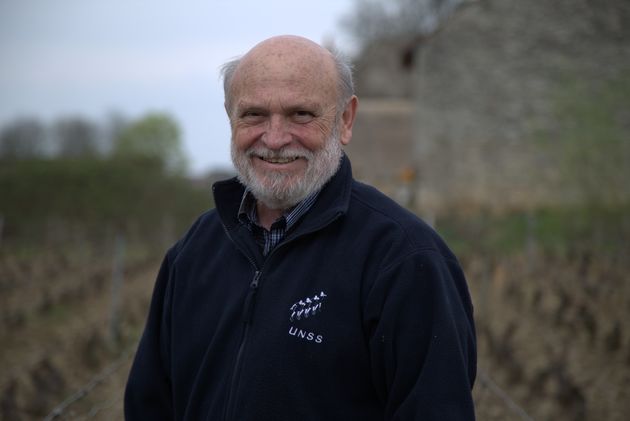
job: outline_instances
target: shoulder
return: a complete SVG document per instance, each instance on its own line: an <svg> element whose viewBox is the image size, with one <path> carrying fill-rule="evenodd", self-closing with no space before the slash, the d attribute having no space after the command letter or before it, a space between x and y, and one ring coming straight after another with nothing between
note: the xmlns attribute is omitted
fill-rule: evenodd
<svg viewBox="0 0 630 421"><path fill-rule="evenodd" d="M222 226L216 209L210 209L200 215L192 224L184 234L169 250L167 255L171 260L175 260L179 256L184 253L191 251L203 249L209 238L216 238L213 232L221 232Z"/></svg>
<svg viewBox="0 0 630 421"><path fill-rule="evenodd" d="M422 253L437 254L448 260L456 260L454 255L440 236L433 228L414 213L403 207L375 188L357 181L353 181L351 199L348 214L350 219L363 225L364 229L376 236L378 241L395 251L400 256Z"/></svg>

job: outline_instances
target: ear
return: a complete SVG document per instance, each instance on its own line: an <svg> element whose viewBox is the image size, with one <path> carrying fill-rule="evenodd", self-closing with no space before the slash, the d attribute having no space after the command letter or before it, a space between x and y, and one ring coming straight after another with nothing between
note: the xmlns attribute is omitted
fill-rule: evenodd
<svg viewBox="0 0 630 421"><path fill-rule="evenodd" d="M352 129L355 119L358 106L358 99L354 94L343 112L342 117L340 135L340 140L343 145L349 144L352 137Z"/></svg>
<svg viewBox="0 0 630 421"><path fill-rule="evenodd" d="M231 120L232 115L231 114L231 110L229 106L227 101L225 101L224 104L224 108L227 115L230 120Z"/></svg>

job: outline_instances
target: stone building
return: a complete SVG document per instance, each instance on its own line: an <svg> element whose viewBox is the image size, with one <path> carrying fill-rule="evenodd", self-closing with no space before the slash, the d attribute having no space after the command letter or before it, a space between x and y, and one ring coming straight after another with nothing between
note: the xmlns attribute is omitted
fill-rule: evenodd
<svg viewBox="0 0 630 421"><path fill-rule="evenodd" d="M551 145L557 130L557 97L576 81L596 88L612 80L620 80L630 73L630 2L619 0L592 2L585 0L477 0L459 8L432 34L383 40L366 47L356 61L357 87L361 102L353 142L348 149L358 177L373 183L411 205L437 212L447 208L462 207L520 208L572 198L572 193L559 174L559 150ZM630 127L622 122L620 126L630 137Z"/></svg>

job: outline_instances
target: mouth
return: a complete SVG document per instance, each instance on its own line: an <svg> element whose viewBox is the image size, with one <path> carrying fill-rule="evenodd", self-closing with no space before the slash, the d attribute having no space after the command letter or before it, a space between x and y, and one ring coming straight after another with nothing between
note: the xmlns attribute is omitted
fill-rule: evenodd
<svg viewBox="0 0 630 421"><path fill-rule="evenodd" d="M298 157L269 157L259 156L258 158L268 163L275 164L287 164L295 161L300 158Z"/></svg>

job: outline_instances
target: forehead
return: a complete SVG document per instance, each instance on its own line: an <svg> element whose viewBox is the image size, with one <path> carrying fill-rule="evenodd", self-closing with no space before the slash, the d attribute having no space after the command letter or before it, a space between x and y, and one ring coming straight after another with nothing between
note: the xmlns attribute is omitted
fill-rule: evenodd
<svg viewBox="0 0 630 421"><path fill-rule="evenodd" d="M236 70L232 83L231 92L235 101L272 100L276 97L282 97L296 101L322 101L335 100L337 92L337 81L336 68L333 60L329 53L312 48L299 48L299 46L267 46L250 52L244 57Z"/></svg>

